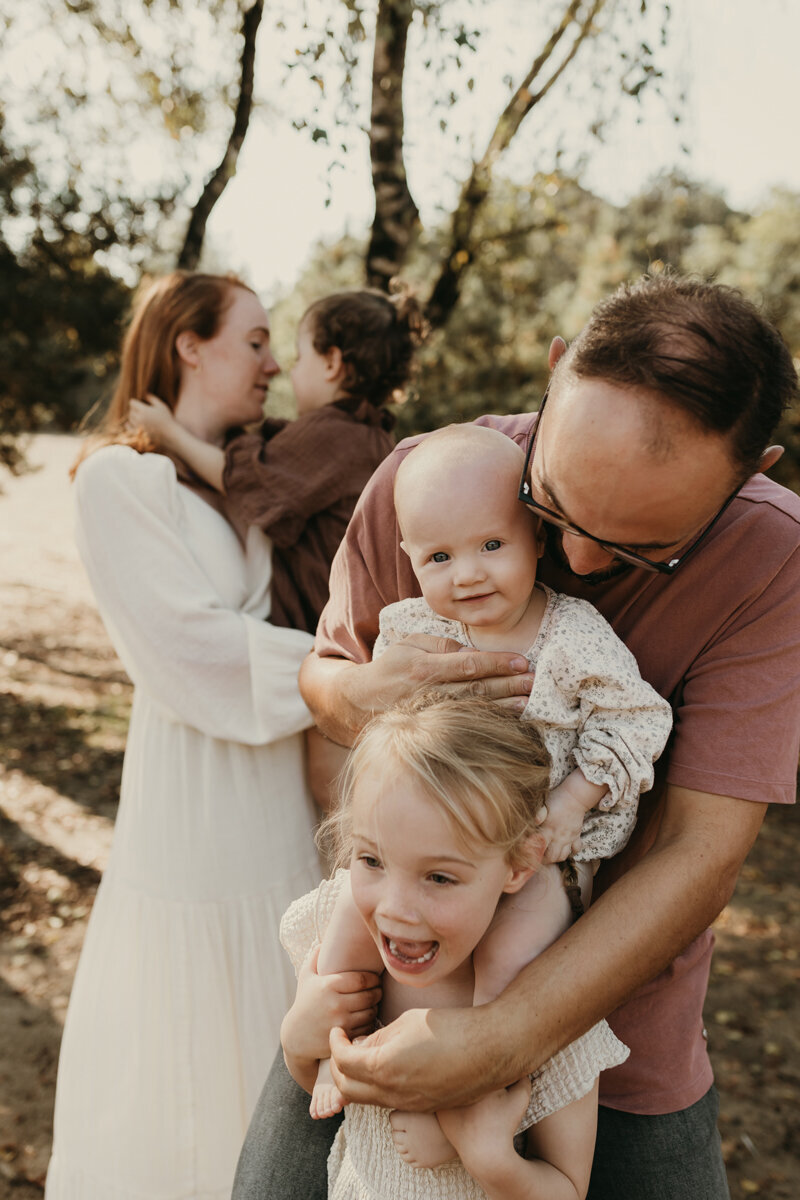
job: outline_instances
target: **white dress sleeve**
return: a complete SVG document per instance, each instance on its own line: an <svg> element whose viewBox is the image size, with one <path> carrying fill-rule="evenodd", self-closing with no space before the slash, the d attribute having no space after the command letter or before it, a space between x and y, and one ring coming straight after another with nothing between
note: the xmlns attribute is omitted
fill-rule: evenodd
<svg viewBox="0 0 800 1200"><path fill-rule="evenodd" d="M640 675L635 658L598 611L589 602L561 595L552 633L535 666L538 685L541 690L548 674L563 701L573 708L577 740L572 756L588 781L607 786L610 793L598 808L608 810L619 804L636 804L640 793L653 787L654 763L666 745L672 725L671 706Z"/></svg>
<svg viewBox="0 0 800 1200"><path fill-rule="evenodd" d="M251 745L267 744L308 728L313 721L298 691L297 678L302 661L313 645L313 638L304 632L279 628L226 605L181 537L178 487L172 462L160 454L139 454L127 446L112 446L96 452L81 464L75 480L76 541L106 627L130 677L166 715L213 738Z"/></svg>

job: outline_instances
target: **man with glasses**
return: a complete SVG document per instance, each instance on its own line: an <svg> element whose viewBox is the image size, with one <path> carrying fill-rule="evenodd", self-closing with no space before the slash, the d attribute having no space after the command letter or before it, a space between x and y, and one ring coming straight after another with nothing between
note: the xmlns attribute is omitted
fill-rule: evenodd
<svg viewBox="0 0 800 1200"><path fill-rule="evenodd" d="M708 927L728 900L770 802L793 803L800 732L800 499L763 476L782 451L768 444L783 409L798 396L792 357L777 333L740 294L712 285L662 276L624 287L600 306L568 351L558 338L551 349L553 376L538 416L481 417L526 448L527 461L518 496L546 521L547 545L538 575L546 585L593 602L635 654L642 674L672 705L676 723L652 792L642 798L636 830L624 852L600 868L592 907L560 940L525 969L496 1002L469 1010L414 1010L358 1046L333 1033L334 1077L348 1100L424 1111L467 1103L530 1072L604 1015L632 1052L628 1062L602 1078L597 1148L588 1200L720 1200L728 1195L716 1124L717 1104L701 1018L713 941ZM391 489L398 463L419 439L409 439L383 464L363 494L331 574L331 597L300 683L321 727L334 739L348 744L371 713L417 688L478 689L521 711L530 685L526 660L500 652L451 653L457 646L417 635L369 662L381 607L419 591L396 532ZM304 1126L304 1097L277 1065L266 1088L243 1152L233 1200L326 1195L321 1162L327 1135ZM349 1012L375 1003L347 993L334 1020L353 1025ZM330 1012L331 997L317 977L314 1009ZM325 1021L309 1013L309 1025L325 1053Z"/></svg>

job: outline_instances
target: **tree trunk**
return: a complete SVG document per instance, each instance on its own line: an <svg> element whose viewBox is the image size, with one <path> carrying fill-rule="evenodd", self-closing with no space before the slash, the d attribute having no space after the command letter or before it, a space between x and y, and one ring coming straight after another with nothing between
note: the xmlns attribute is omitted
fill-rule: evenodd
<svg viewBox="0 0 800 1200"><path fill-rule="evenodd" d="M570 0L560 21L500 117L482 158L474 165L470 176L464 186L453 216L449 241L438 277L425 308L425 315L432 329L443 326L457 302L464 273L476 254L473 233L476 219L489 194L494 164L509 144L527 115L551 88L575 56L582 43L592 34L593 22L606 0ZM572 24L578 22L573 43L565 57L536 92L530 90L534 81L551 59L559 43ZM580 15L581 8L587 9L584 15Z"/></svg>
<svg viewBox="0 0 800 1200"><path fill-rule="evenodd" d="M209 216L228 183L235 173L238 157L248 129L252 106L256 37L263 13L263 0L256 0L244 14L242 28L244 43L241 58L241 73L239 93L235 111L233 128L223 157L219 165L206 182L203 191L192 212L184 243L178 258L177 267L195 271L199 262Z"/></svg>
<svg viewBox="0 0 800 1200"><path fill-rule="evenodd" d="M398 273L405 259L410 240L419 223L419 212L408 187L403 156L403 136L404 126L402 93L407 37L414 10L414 0L379 0L373 64L370 134L370 151L375 202L375 212L366 261L367 285L387 290L390 279Z"/></svg>

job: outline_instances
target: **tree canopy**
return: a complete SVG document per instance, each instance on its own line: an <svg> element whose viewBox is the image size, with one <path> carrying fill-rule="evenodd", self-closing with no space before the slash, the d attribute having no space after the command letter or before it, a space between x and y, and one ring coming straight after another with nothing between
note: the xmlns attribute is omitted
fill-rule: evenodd
<svg viewBox="0 0 800 1200"><path fill-rule="evenodd" d="M665 0L545 0L522 26L516 72L490 80L502 70L480 54L493 20L491 0L276 0L265 9L262 0L43 0L33 7L0 0L0 62L7 82L0 96L0 339L5 370L0 385L0 462L17 462L20 432L46 427L70 428L111 386L124 314L140 276L184 265L220 267L207 233L210 212L234 172L247 131L258 120L288 121L331 149L330 186L356 154L369 155L375 215L364 236L321 248L293 296L278 308L277 327L298 317L306 300L343 285L386 285L398 273L414 283L435 333L421 357L416 399L400 414L404 432L497 410L534 407L546 381L546 351L554 332L572 337L597 301L618 283L661 263L737 285L763 304L800 356L800 201L793 193L777 193L756 213L735 212L711 189L675 175L656 180L624 206L612 204L582 187L577 157L569 170L558 131L560 105L572 89L583 99L589 133L600 135L619 103L638 104L646 89L663 87L659 56L670 30ZM433 148L456 179L452 208L435 216L414 182L415 155ZM489 81L506 97L487 118L485 142L465 145L455 110L473 102ZM498 169L511 143L531 150L530 174L512 181ZM800 435L795 414L783 431L793 453L776 472L796 482ZM27 74L13 66L34 48L41 68ZM292 404L285 384L276 399L288 411ZM274 84L269 105L261 94L266 76Z"/></svg>

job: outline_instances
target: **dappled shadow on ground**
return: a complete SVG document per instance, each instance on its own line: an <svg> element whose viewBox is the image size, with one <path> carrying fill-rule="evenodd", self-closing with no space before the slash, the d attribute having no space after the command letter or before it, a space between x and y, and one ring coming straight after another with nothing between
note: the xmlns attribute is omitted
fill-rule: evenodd
<svg viewBox="0 0 800 1200"><path fill-rule="evenodd" d="M800 878L797 867L800 854L800 814L796 806L771 806L760 836L742 871L733 899L715 926L717 942L705 1012L711 1054L721 1098L721 1132L733 1198L755 1195L773 1200L796 1200L800 1192L800 1167L796 1156L800 1138L800 1009L798 995L800 976Z"/></svg>
<svg viewBox="0 0 800 1200"><path fill-rule="evenodd" d="M0 760L9 768L15 768L91 810L111 814L116 803L123 755L119 739L124 733L126 712L119 713L119 706L109 703L98 709L59 704L29 698L17 691L0 692ZM109 730L117 735L117 745L108 745Z"/></svg>

